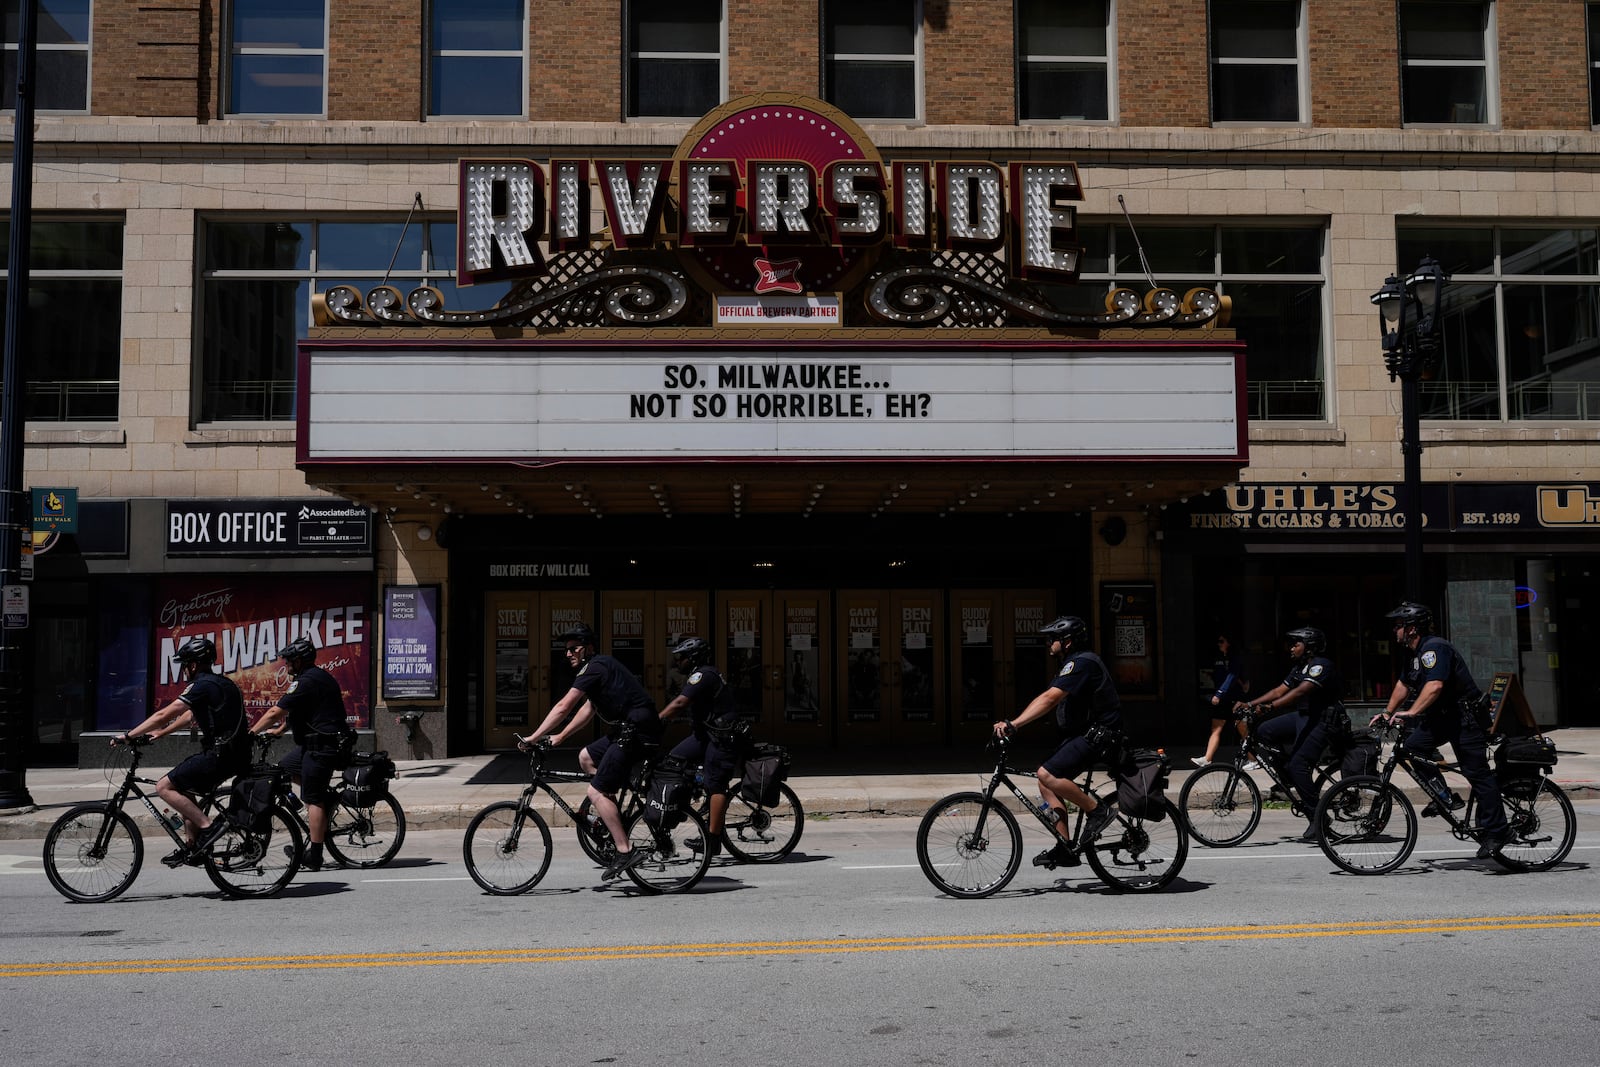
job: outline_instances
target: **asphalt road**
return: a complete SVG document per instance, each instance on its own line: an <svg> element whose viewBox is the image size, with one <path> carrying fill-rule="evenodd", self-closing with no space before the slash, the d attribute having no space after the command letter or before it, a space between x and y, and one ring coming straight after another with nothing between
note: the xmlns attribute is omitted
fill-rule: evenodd
<svg viewBox="0 0 1600 1067"><path fill-rule="evenodd" d="M1579 840L1566 865L1545 874L1509 875L1427 823L1415 855L1400 872L1369 879L1340 874L1316 849L1287 840L1300 824L1270 810L1252 841L1234 850L1192 849L1180 879L1164 894L1110 894L1085 867L1050 873L1027 866L1004 894L973 902L939 897L916 866L913 818L811 820L796 855L773 866L719 864L693 894L655 898L601 883L568 831L556 831L556 859L540 887L520 898L487 897L465 875L457 830L415 832L390 868L304 875L278 900L221 900L201 872L147 865L127 896L105 905L69 904L43 878L38 841L0 841L0 1061L19 1064L284 1062L589 1064L973 1064L1064 1061L1099 1064L1595 1063L1600 1040L1600 801L1579 801Z"/></svg>

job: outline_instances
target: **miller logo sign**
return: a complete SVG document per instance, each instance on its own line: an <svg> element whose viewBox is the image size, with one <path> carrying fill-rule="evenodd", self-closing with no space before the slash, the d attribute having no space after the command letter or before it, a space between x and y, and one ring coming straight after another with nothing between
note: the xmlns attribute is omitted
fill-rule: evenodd
<svg viewBox="0 0 1600 1067"><path fill-rule="evenodd" d="M1006 251L1007 270L1017 279L1074 281L1080 265L1073 202L1083 199L1076 164L1069 162L898 161L886 165L854 121L825 103L784 94L738 98L702 118L668 159L551 159L547 166L527 159L479 159L460 162L458 280L462 285L544 275L548 255L608 245L620 251L677 246L708 286L724 291L797 293L844 287L876 245L921 250ZM604 233L592 232L591 208L596 193Z"/></svg>

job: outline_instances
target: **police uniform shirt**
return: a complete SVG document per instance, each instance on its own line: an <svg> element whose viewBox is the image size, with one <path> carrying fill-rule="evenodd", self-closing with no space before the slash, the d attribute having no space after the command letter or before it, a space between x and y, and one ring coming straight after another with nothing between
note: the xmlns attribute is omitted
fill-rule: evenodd
<svg viewBox="0 0 1600 1067"><path fill-rule="evenodd" d="M1303 682L1311 682L1312 688L1296 705L1297 711L1313 714L1323 711L1341 698L1342 683L1331 660L1324 656L1313 655L1294 667L1282 684L1291 692Z"/></svg>
<svg viewBox="0 0 1600 1067"><path fill-rule="evenodd" d="M244 717L242 697L234 682L222 675L206 670L196 674L178 697L190 710L200 731L206 747L229 752L248 747L246 732L240 727Z"/></svg>
<svg viewBox="0 0 1600 1067"><path fill-rule="evenodd" d="M1109 671L1101 658L1093 652L1083 651L1074 654L1065 662L1050 685L1065 694L1056 707L1056 724L1064 734L1083 734L1093 725L1115 730L1120 724L1120 699L1112 682Z"/></svg>
<svg viewBox="0 0 1600 1067"><path fill-rule="evenodd" d="M710 723L721 725L732 722L736 712L734 693L715 666L704 665L694 669L685 682L679 694L688 701L693 722L698 728Z"/></svg>
<svg viewBox="0 0 1600 1067"><path fill-rule="evenodd" d="M326 670L311 664L297 675L277 703L287 712L294 739L299 744L304 744L308 736L335 736L344 734L347 729L345 705L339 685Z"/></svg>
<svg viewBox="0 0 1600 1067"><path fill-rule="evenodd" d="M612 725L622 723L634 717L633 713L644 711L653 717L656 711L654 701L631 671L613 657L606 655L596 655L589 658L580 669L571 687L578 690L594 705L596 713L603 722Z"/></svg>
<svg viewBox="0 0 1600 1067"><path fill-rule="evenodd" d="M1430 681L1444 682L1444 694L1432 707L1437 708L1452 707L1464 700L1475 700L1481 696L1481 691L1472 677L1463 658L1448 641L1438 635L1430 635L1420 642L1402 678L1412 701L1421 693L1422 688Z"/></svg>

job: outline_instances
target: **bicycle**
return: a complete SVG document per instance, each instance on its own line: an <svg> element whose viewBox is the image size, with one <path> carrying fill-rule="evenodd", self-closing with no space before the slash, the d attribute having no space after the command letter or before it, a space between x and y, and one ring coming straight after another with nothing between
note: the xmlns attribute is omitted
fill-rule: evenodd
<svg viewBox="0 0 1600 1067"><path fill-rule="evenodd" d="M988 746L999 751L994 771L983 791L956 792L937 801L922 818L915 841L918 859L925 876L942 891L954 897L970 899L988 897L1007 886L1021 867L1023 844L1018 818L996 795L1002 785L1042 824L1053 843L1060 841L1051 817L1034 805L1011 778L1025 773L1007 765L1010 738L995 738ZM1188 854L1188 839L1177 807L1164 797L1159 801L1161 816L1155 819L1130 816L1118 809L1102 833L1092 841L1082 841L1086 813L1079 808L1068 847L1074 858L1085 857L1098 878L1114 891L1157 891L1174 881ZM1115 789L1095 796L1099 803L1115 803ZM1094 772L1089 770L1080 785L1087 792L1092 792Z"/></svg>
<svg viewBox="0 0 1600 1067"><path fill-rule="evenodd" d="M799 843L805 823L804 809L796 793L785 782L777 786L778 800L774 805L765 805L742 792L743 776L740 772L729 781L728 800L720 840L731 856L740 862L759 863L777 862L790 854ZM710 795L705 789L702 766L687 768L690 792L687 802L703 820L709 822Z"/></svg>
<svg viewBox="0 0 1600 1067"><path fill-rule="evenodd" d="M468 825L462 845L468 873L479 886L493 895L516 895L532 889L546 875L554 851L549 825L534 807L538 794L545 794L572 820L581 846L590 857L608 865L617 855L610 835L593 812L571 806L550 783L588 784L588 774L545 769L546 746L529 746L531 781L518 800L497 802L478 812ZM652 894L680 892L696 886L710 866L708 851L689 848L688 839L697 834L705 841L706 826L697 812L687 811L671 830L651 825L643 818L642 795L652 761L648 756L636 765L630 782L632 795L624 811L624 827L633 849L647 849L648 855L625 873L644 892Z"/></svg>
<svg viewBox="0 0 1600 1067"><path fill-rule="evenodd" d="M1247 721L1247 732L1232 762L1210 764L1191 773L1181 787L1178 804L1190 832L1201 844L1215 848L1235 847L1248 839L1259 825L1263 809L1262 791L1245 767L1251 761L1257 762L1273 784L1271 792L1280 792L1289 799L1293 814L1310 817L1280 763L1286 754L1258 738L1258 721L1252 716ZM1320 797L1334 781L1335 767L1320 759L1313 776Z"/></svg>
<svg viewBox="0 0 1600 1067"><path fill-rule="evenodd" d="M143 787L155 785L157 780L137 775L143 749L152 742L148 737L128 738L129 763L123 780L108 800L76 804L55 821L45 838L43 860L48 880L63 896L78 902L106 902L126 892L141 871L145 847L140 830L124 809L131 797L140 800L179 849L188 846L181 830L164 817ZM242 829L231 822L205 853L202 861L208 877L226 895L237 898L273 896L287 886L298 869L304 846L298 826L277 803L268 814L265 830ZM197 798L203 807L218 804L219 794L213 793Z"/></svg>
<svg viewBox="0 0 1600 1067"><path fill-rule="evenodd" d="M1356 875L1382 875L1398 868L1412 853L1418 838L1418 820L1411 801L1391 780L1395 769L1403 769L1435 802L1432 807L1460 841L1481 841L1475 817L1476 797L1471 795L1458 819L1436 762L1405 748L1400 724L1386 718L1377 725L1378 738L1390 749L1377 774L1347 778L1322 798L1316 817L1321 849L1338 868ZM1520 873L1553 869L1568 855L1575 841L1575 814L1569 798L1540 768L1504 779L1500 787L1512 838L1492 856L1501 866Z"/></svg>
<svg viewBox="0 0 1600 1067"><path fill-rule="evenodd" d="M346 789L339 787L337 779L334 786L335 802L327 807L329 821L325 842L328 853L341 868L370 869L383 866L390 862L402 847L406 830L406 820L403 808L387 790L367 803L352 802ZM305 840L310 842L310 830L302 799L291 791L284 799L284 810L297 824ZM257 765L263 765L276 736L263 736L254 738L257 754Z"/></svg>

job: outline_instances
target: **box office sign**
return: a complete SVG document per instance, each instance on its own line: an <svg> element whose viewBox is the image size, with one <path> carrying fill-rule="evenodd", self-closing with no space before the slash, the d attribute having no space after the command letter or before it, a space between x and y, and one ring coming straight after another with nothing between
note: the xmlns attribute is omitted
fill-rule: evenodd
<svg viewBox="0 0 1600 1067"><path fill-rule="evenodd" d="M225 556L266 556L369 555L373 548L372 519L369 509L342 501L321 498L300 500L226 499L176 500L167 502L166 553L169 557Z"/></svg>

